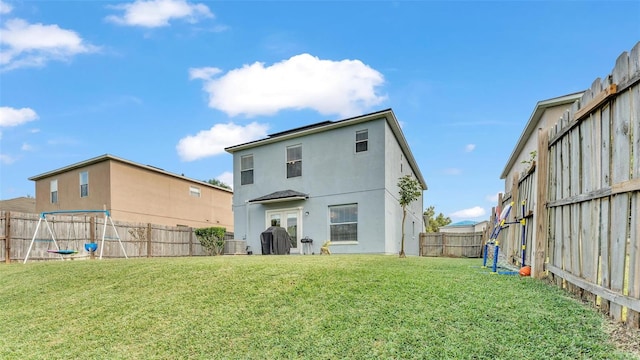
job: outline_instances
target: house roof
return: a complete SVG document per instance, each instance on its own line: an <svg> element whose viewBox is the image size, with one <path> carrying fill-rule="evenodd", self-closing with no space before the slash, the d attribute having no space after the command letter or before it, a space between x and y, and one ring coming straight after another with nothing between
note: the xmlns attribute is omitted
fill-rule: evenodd
<svg viewBox="0 0 640 360"><path fill-rule="evenodd" d="M540 101L537 104L526 125L501 174L499 179L505 179L512 167L513 167L518 156L522 151L527 141L536 129L539 121L547 108L565 104L570 104L581 98L584 92L584 91L574 93L558 97Z"/></svg>
<svg viewBox="0 0 640 360"><path fill-rule="evenodd" d="M249 203L260 203L277 202L297 200L306 200L310 195L306 194L292 190L282 190L284 191L279 191L250 200L249 199Z"/></svg>
<svg viewBox="0 0 640 360"><path fill-rule="evenodd" d="M20 197L16 198L10 199L0 201L0 210L9 211L13 211L27 213L36 213L36 199L32 197Z"/></svg>
<svg viewBox="0 0 640 360"><path fill-rule="evenodd" d="M465 221L461 221L444 226L445 227L449 227L466 226L473 226L477 224L478 222L467 220L463 220Z"/></svg>
<svg viewBox="0 0 640 360"><path fill-rule="evenodd" d="M410 149L398 122L391 108L350 118L336 121L325 121L272 134L266 138L225 148L225 151L231 153L255 147L312 134L319 133L343 127L375 120L385 118L400 146L408 162L420 183L423 190L427 190L427 185L422 175L415 159Z"/></svg>
<svg viewBox="0 0 640 360"><path fill-rule="evenodd" d="M110 160L119 162L164 175L185 180L200 185L218 189L232 193L232 190L222 187L210 184L204 181L197 180L173 173L167 171L158 167L150 165L144 165L109 154L105 154L79 162L60 168L27 178L30 180L36 181L70 171L79 168L86 167L86 166Z"/></svg>

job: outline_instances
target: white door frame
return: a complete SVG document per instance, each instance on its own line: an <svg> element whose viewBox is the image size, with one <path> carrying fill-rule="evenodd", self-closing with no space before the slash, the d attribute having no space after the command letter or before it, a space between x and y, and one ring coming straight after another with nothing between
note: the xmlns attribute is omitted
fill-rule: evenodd
<svg viewBox="0 0 640 360"><path fill-rule="evenodd" d="M297 229L296 233L297 239L297 248L292 248L290 253L301 253L302 247L300 241L302 237L303 231L302 221L303 207L296 207L292 208L285 208L266 210L265 213L265 228L271 227L270 219L271 215L275 214L279 214L281 217L281 226L283 220L286 221L286 215L291 213L295 213L297 217Z"/></svg>

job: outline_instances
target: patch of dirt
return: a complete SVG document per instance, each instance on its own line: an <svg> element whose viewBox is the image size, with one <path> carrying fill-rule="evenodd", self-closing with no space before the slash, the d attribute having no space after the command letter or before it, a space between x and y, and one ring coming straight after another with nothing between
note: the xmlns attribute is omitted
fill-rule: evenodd
<svg viewBox="0 0 640 360"><path fill-rule="evenodd" d="M626 352L640 359L640 329L633 329L629 328L624 324L616 322L612 319L608 319L605 328L616 347L622 351Z"/></svg>

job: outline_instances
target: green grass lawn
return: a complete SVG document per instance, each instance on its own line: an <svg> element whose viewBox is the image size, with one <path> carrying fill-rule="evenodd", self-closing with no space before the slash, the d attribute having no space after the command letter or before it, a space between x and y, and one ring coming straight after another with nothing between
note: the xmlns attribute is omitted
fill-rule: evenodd
<svg viewBox="0 0 640 360"><path fill-rule="evenodd" d="M513 276L490 275L479 267L481 260L384 256L238 256L54 262L0 265L0 359L318 359L612 359L633 357L616 350L604 330L605 320L601 315L567 296L564 292L535 280Z"/></svg>

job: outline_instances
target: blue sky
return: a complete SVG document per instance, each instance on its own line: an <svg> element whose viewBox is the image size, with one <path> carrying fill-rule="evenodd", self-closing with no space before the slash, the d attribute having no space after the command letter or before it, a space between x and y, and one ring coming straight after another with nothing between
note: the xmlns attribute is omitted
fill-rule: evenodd
<svg viewBox="0 0 640 360"><path fill-rule="evenodd" d="M640 38L640 1L446 1L220 1L149 0L145 1L52 1L0 0L0 200L35 194L34 184L28 177L107 153L200 180L217 178L231 185L232 158L223 148L266 136L271 133L326 120L335 120L392 107L430 189L424 193L424 207L432 206L454 220L485 220L504 186L499 176L537 101L585 90L595 78L609 74L619 54L630 50Z"/></svg>

